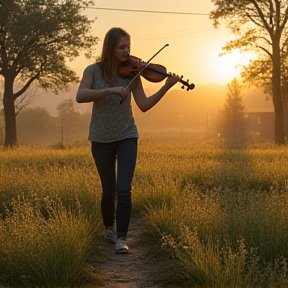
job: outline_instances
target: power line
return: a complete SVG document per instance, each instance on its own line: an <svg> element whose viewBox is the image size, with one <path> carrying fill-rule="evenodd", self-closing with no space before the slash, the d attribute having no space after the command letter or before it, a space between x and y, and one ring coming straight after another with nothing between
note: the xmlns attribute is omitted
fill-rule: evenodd
<svg viewBox="0 0 288 288"><path fill-rule="evenodd" d="M124 9L118 8L114 8L96 7L88 6L87 9L104 10L118 11L131 12L151 13L166 14L183 15L209 16L211 14L207 13L203 13L185 12L181 12L163 11L145 10Z"/></svg>
<svg viewBox="0 0 288 288"><path fill-rule="evenodd" d="M167 33L161 33L161 35L157 35L151 36L152 35L147 36L145 35L139 36L135 36L132 38L139 40L149 40L157 38L158 39L164 39L171 38L175 39L176 38L180 38L184 36L194 35L198 33L201 33L209 31L213 28L212 27L205 25L204 26L194 27L192 29L195 31L191 31L191 28L177 31L172 32L170 31ZM193 29L197 29L196 31Z"/></svg>

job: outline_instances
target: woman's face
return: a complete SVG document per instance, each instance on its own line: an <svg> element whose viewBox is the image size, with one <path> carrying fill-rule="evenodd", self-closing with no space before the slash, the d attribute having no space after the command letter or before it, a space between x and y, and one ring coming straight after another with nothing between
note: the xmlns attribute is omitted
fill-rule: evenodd
<svg viewBox="0 0 288 288"><path fill-rule="evenodd" d="M125 37L121 37L118 42L114 48L114 55L116 59L119 63L124 61L127 60L128 57L130 53L130 42L129 38Z"/></svg>

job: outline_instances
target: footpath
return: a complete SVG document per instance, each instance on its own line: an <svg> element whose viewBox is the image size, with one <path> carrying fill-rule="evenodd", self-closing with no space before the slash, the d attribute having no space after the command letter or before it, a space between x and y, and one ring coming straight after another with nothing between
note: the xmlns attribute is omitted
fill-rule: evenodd
<svg viewBox="0 0 288 288"><path fill-rule="evenodd" d="M156 282L157 271L159 268L160 263L155 262L152 255L149 256L149 245L140 242L139 237L141 230L143 227L143 220L138 215L136 218L132 216L130 222L128 236L126 241L129 248L129 253L125 255L121 255L115 254L115 245L107 243L104 244L101 252L103 261L102 261L95 266L96 270L100 272L104 284L100 287L107 288L142 288L146 287L153 288L174 288L174 286L166 286Z"/></svg>

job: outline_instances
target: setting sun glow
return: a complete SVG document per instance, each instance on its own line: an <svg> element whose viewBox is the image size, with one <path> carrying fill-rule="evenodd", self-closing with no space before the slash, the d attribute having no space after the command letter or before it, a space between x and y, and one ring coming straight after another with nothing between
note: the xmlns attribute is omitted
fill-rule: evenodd
<svg viewBox="0 0 288 288"><path fill-rule="evenodd" d="M131 54L145 61L149 59L164 45L168 43L169 47L162 51L151 63L161 64L167 68L167 71L182 75L186 79L190 79L190 82L203 85L211 83L217 83L222 85L226 85L235 77L239 76L240 70L235 66L243 64L243 56L237 51L232 51L232 53L219 57L222 47L230 40L232 36L228 29L224 27L217 29L213 27L213 23L209 18L209 13L213 10L213 6L210 0L194 0L188 1L180 0L176 3L162 0L157 1L149 0L143 2L124 0L120 3L123 11L88 9L84 12L92 19L97 18L92 26L94 34L99 37L99 44L95 55L101 55L103 40L106 33L111 27L120 27L126 30L131 36L132 43ZM88 61L80 57L75 62L74 68L79 76L92 59ZM109 1L109 6L105 0L99 0L95 6L104 7L119 8L119 2L115 0ZM178 11L188 13L178 14ZM178 8L185 6L185 9ZM141 13L137 12L141 9Z"/></svg>
<svg viewBox="0 0 288 288"><path fill-rule="evenodd" d="M210 73L214 75L215 83L226 84L226 83L231 81L234 77L239 77L240 72L239 65L243 65L244 64L243 60L243 56L241 55L239 51L236 50L231 53L220 56L213 53L211 53L211 58L209 59L210 63Z"/></svg>

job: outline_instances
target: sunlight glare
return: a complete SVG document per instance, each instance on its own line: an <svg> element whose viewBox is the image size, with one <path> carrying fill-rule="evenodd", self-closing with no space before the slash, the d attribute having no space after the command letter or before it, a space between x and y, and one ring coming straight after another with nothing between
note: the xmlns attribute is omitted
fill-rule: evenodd
<svg viewBox="0 0 288 288"><path fill-rule="evenodd" d="M221 56L220 57L218 52L216 57L216 53L210 58L211 62L211 68L210 73L214 75L215 75L215 82L223 84L227 84L228 83L235 77L239 77L240 75L240 66L247 65L249 61L249 57L246 55L240 53L239 50L235 50L230 53ZM213 56L213 60L211 59Z"/></svg>
<svg viewBox="0 0 288 288"><path fill-rule="evenodd" d="M240 66L248 64L250 57L247 55L241 54L238 50L234 50L230 53L224 54L226 55L219 56L219 49L217 52L216 48L214 52L210 51L206 60L206 67L209 66L209 75L212 76L213 74L213 83L219 83L225 85L231 81L235 77L240 77Z"/></svg>

